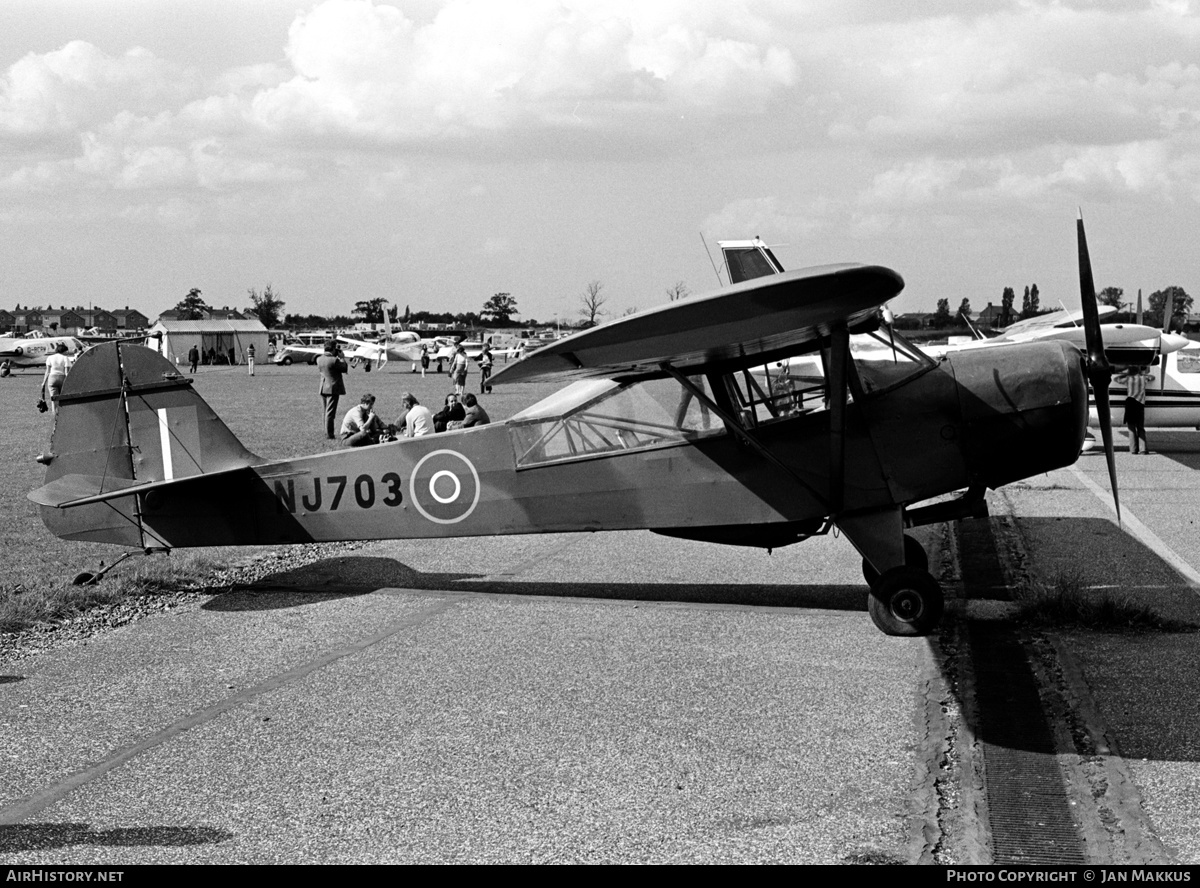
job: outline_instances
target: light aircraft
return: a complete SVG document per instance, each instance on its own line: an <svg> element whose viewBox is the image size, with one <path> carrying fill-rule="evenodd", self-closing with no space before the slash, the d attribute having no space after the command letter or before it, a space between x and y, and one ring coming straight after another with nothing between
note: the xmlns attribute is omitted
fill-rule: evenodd
<svg viewBox="0 0 1200 888"><path fill-rule="evenodd" d="M0 338L0 361L7 361L11 367L26 368L44 366L46 357L54 351L59 343L64 343L67 347L68 356L77 356L88 347L79 339L73 336L64 336L48 337L36 332L22 337L8 337Z"/></svg>
<svg viewBox="0 0 1200 888"><path fill-rule="evenodd" d="M1200 429L1200 343L1192 343L1190 347L1166 354L1160 366L1151 368L1151 373L1147 380L1145 406L1145 427L1150 428L1183 428ZM1123 425L1125 388L1123 382L1115 380L1110 389L1110 398L1113 403L1112 418L1114 423ZM1099 422L1092 399L1092 423Z"/></svg>
<svg viewBox="0 0 1200 888"><path fill-rule="evenodd" d="M342 335L336 338L352 347L346 354L347 359L357 364L362 363L369 373L372 364L380 368L390 360L415 363L420 361L423 341L417 332L409 331L399 331L391 333L383 333L375 343Z"/></svg>
<svg viewBox="0 0 1200 888"><path fill-rule="evenodd" d="M754 278L570 335L500 369L494 384L563 380L567 387L505 421L463 430L293 459L265 460L246 450L177 368L149 349L117 343L95 347L79 358L62 391L43 486L30 493L50 531L65 539L111 543L149 551L180 547L646 529L678 538L771 549L838 529L863 556L870 618L888 635L922 635L934 629L943 613L943 593L909 527L986 514L985 490L1074 463L1086 431L1089 380L1097 391L1114 497L1116 484L1107 396L1112 372L1102 349L1082 219L1078 223L1081 292L1088 307L1086 353L1068 342L1038 341L956 353L937 362L882 327L881 307L904 286L899 274L880 265L830 265ZM793 358L822 366L814 391L773 395L758 383L751 369ZM878 346L860 353L858 341Z"/></svg>
<svg viewBox="0 0 1200 888"><path fill-rule="evenodd" d="M1082 309L1071 311L1064 309L1016 322L992 338L978 338L953 346L927 347L926 351L932 354L944 354L950 351L990 348L1009 343L1048 340L1066 341L1081 347L1085 342ZM1106 355L1114 366L1148 366L1164 355L1186 347L1190 342L1187 337L1139 324L1105 324L1101 327ZM1097 306L1100 319L1116 313L1117 309L1111 306Z"/></svg>

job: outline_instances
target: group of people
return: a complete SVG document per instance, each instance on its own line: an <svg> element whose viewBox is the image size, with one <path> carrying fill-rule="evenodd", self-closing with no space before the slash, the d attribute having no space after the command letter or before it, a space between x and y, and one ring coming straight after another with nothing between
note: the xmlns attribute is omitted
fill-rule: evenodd
<svg viewBox="0 0 1200 888"><path fill-rule="evenodd" d="M195 374L202 358L202 354L197 344L193 344L189 350L187 357L190 373ZM255 362L256 352L254 344L250 343L246 347L245 355L250 377L255 375ZM210 364L216 363L216 353L214 349L210 348L205 356L205 363ZM231 347L228 351L228 361L231 365L236 363L236 350Z"/></svg>
<svg viewBox="0 0 1200 888"><path fill-rule="evenodd" d="M347 446L356 447L406 437L417 437L448 430L486 424L491 420L474 394L457 392L447 394L444 407L435 414L408 391L401 397L402 411L392 423L385 423L375 411L376 397L365 393L358 403L346 413L339 430L341 439ZM317 360L326 434L327 439L335 440L334 426L339 398L346 392L344 377L349 369L334 340L325 343L323 354Z"/></svg>

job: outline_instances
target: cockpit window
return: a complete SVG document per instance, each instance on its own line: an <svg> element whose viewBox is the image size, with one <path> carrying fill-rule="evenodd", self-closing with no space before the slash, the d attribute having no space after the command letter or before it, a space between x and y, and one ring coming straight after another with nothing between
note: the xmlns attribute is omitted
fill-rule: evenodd
<svg viewBox="0 0 1200 888"><path fill-rule="evenodd" d="M921 351L898 335L882 329L869 333L857 334L850 336L850 351L862 394L867 395L893 387L933 367L935 363Z"/></svg>
<svg viewBox="0 0 1200 888"><path fill-rule="evenodd" d="M607 381L577 384L513 418L510 428L518 468L570 460L602 456L622 452L684 444L705 436L725 433L724 424L711 411L676 380L668 378L621 385ZM689 380L708 395L703 377L693 377Z"/></svg>

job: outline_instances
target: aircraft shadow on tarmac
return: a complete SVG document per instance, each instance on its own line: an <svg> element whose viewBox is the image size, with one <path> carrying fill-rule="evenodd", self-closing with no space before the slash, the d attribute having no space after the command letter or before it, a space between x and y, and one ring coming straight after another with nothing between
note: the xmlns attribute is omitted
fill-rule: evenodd
<svg viewBox="0 0 1200 888"><path fill-rule="evenodd" d="M1074 584L1086 597L1123 597L1132 604L1146 606L1171 628L1130 630L1114 623L1109 629L1052 625L1018 616L962 619L961 632L968 639L975 700L962 708L975 736L985 744L1053 756L1054 742L1046 727L1044 692L1036 680L1026 641L1030 632L1059 638L1080 666L1115 750L1125 757L1165 761L1200 761L1200 714L1188 703L1200 693L1200 679L1193 667L1200 644L1200 598L1162 558L1107 519L1019 518L1032 568L1044 581ZM995 556L962 561L965 599L1005 597L989 567ZM991 522L962 522L971 525L969 535L958 527L960 547L966 538L976 550L996 547ZM1073 729L1080 755L1097 755L1086 736ZM1080 549L1080 540L1091 539L1085 551ZM948 673L951 687L960 687Z"/></svg>
<svg viewBox="0 0 1200 888"><path fill-rule="evenodd" d="M391 588L435 592L496 594L561 598L591 598L634 601L660 601L706 604L727 604L848 611L866 611L866 585L825 585L650 583L595 583L571 581L534 581L501 579L481 574L420 572L394 559L363 556L328 559L300 568L270 575L230 593L219 595L204 605L205 609L223 611L246 611L285 608Z"/></svg>
<svg viewBox="0 0 1200 888"><path fill-rule="evenodd" d="M206 827L163 826L135 827L95 830L85 823L29 823L31 824L0 825L0 854L26 851L47 850L76 846L127 847L181 847L219 843L233 838L234 834L221 829Z"/></svg>

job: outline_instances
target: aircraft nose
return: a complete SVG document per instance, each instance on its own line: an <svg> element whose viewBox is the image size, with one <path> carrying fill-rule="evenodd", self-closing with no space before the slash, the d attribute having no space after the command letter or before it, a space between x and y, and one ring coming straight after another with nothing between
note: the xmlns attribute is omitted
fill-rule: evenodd
<svg viewBox="0 0 1200 888"><path fill-rule="evenodd" d="M975 481L993 487L1074 462L1080 450L1087 425L1087 387L1080 350L1066 343L1047 341L960 352L951 359L959 393L964 428L962 446L968 469Z"/></svg>
<svg viewBox="0 0 1200 888"><path fill-rule="evenodd" d="M1167 333L1161 333L1160 353L1167 354L1180 350L1189 346L1193 342L1189 338L1181 334Z"/></svg>

